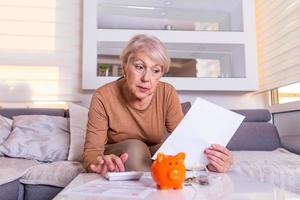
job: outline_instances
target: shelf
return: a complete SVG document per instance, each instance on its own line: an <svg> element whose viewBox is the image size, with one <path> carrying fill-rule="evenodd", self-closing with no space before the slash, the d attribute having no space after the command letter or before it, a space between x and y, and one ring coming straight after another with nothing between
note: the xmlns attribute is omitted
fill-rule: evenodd
<svg viewBox="0 0 300 200"><path fill-rule="evenodd" d="M256 84L258 83L242 78L187 78L172 78L164 77L160 79L162 80L161 81L167 82L173 85L176 89L176 90L183 91L222 91L252 91L256 90ZM92 90L110 82L118 79L118 77L99 77L97 80L96 78L94 82L89 81L84 85L85 89Z"/></svg>
<svg viewBox="0 0 300 200"><path fill-rule="evenodd" d="M126 30L130 29L143 30L171 30L194 31L243 31L242 0L189 0L187 3L180 0L152 1L121 1L115 0L111 1L103 0L98 0L97 5L97 29L122 29Z"/></svg>
<svg viewBox="0 0 300 200"><path fill-rule="evenodd" d="M194 43L193 44L185 43L166 43L166 44L171 61L170 71L165 75L169 77L220 77L241 78L245 78L246 76L245 68L240 66L245 66L244 44L212 44L202 43L198 44ZM108 67L113 66L120 65L120 61L119 57L125 45L125 42L97 42L97 64L108 64ZM110 75L113 73L105 73ZM118 74L117 72L112 74Z"/></svg>
<svg viewBox="0 0 300 200"><path fill-rule="evenodd" d="M127 30L105 29L97 29L96 36L96 41L111 42L125 42L129 40L133 35L140 34L144 34L153 35L157 37L166 43L210 43L241 44L246 42L247 36L244 32L209 32L187 31L176 31L154 30Z"/></svg>
<svg viewBox="0 0 300 200"><path fill-rule="evenodd" d="M84 33L83 56L83 76L82 85L83 89L94 89L117 78L121 71L118 58L127 41L137 34L143 34L154 35L164 42L171 58L175 63L168 74L161 80L171 83L177 90L196 91L202 90L207 91L254 91L258 89L255 26L254 0L191 0L189 5L180 0L160 1L136 1L130 0L125 2L118 0L84 0ZM109 70L100 72L98 68L100 64L108 64ZM189 65L183 64L187 62L194 63Z"/></svg>

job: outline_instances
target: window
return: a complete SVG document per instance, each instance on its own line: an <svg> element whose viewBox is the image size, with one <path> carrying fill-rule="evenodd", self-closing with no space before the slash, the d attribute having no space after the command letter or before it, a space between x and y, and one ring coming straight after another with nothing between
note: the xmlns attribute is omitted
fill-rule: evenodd
<svg viewBox="0 0 300 200"><path fill-rule="evenodd" d="M292 84L286 86L275 89L271 91L271 98L272 104L280 104L292 102L296 101L300 101L300 82Z"/></svg>
<svg viewBox="0 0 300 200"><path fill-rule="evenodd" d="M81 14L81 0L32 0L28 1L18 0L0 0L0 102L0 106L35 106L39 104L46 105L60 105L70 101L76 101L80 99L79 91L80 69L81 64L80 51L81 45L80 36L81 22L80 18Z"/></svg>

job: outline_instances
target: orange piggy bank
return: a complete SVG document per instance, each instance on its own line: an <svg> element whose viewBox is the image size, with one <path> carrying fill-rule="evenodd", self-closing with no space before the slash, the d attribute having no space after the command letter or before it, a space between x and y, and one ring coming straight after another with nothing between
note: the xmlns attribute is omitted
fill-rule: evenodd
<svg viewBox="0 0 300 200"><path fill-rule="evenodd" d="M174 156L165 155L162 153L158 154L156 159L153 163L151 167L151 173L152 177L156 183L157 184L157 188L162 190L171 189L181 189L183 183L185 179L186 170L184 165L185 153L181 152Z"/></svg>

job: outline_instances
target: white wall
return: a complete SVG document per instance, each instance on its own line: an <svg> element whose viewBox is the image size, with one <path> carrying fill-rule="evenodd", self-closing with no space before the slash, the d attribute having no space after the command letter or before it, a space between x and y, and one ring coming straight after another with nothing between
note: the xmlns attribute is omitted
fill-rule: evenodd
<svg viewBox="0 0 300 200"><path fill-rule="evenodd" d="M257 94L242 92L187 92L179 91L178 93L180 97L181 102L189 101L192 102L198 97L200 97L219 105L226 108L231 109L245 109L262 108L266 108L268 103L268 96L265 94ZM85 91L83 94L81 105L88 107L89 106L92 93L92 91Z"/></svg>

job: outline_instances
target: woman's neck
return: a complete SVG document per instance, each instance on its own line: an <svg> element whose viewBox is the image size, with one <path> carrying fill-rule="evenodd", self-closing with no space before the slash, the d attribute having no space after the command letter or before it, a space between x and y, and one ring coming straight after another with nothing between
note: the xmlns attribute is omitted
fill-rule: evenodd
<svg viewBox="0 0 300 200"><path fill-rule="evenodd" d="M142 99L137 99L132 101L128 101L129 105L138 110L145 110L150 104L152 99L152 95L147 97L146 98L141 100Z"/></svg>
<svg viewBox="0 0 300 200"><path fill-rule="evenodd" d="M153 96L153 94L150 95L142 99L140 99L133 95L129 89L126 84L123 84L121 90L124 97L128 104L132 107L138 110L143 110L147 108L150 104Z"/></svg>

